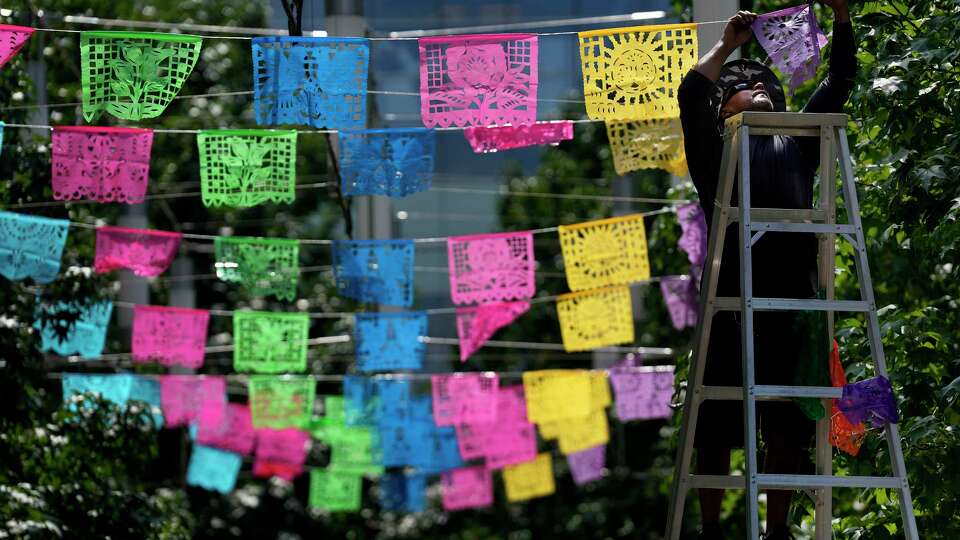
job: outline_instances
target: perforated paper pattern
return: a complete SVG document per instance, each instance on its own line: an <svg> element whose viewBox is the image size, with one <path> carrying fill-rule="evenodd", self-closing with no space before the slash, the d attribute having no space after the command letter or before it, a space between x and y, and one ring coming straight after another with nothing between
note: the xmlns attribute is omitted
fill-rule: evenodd
<svg viewBox="0 0 960 540"><path fill-rule="evenodd" d="M485 127L469 127L464 130L464 135L475 153L488 153L519 148L542 145L548 145L557 146L561 141L573 139L573 121L544 121L529 125Z"/></svg>
<svg viewBox="0 0 960 540"><path fill-rule="evenodd" d="M166 366L179 366L196 369L203 365L209 319L209 311L175 307L136 305L133 312L132 355L134 362L157 362Z"/></svg>
<svg viewBox="0 0 960 540"><path fill-rule="evenodd" d="M197 444L214 447L241 454L248 455L253 452L256 435L252 422L249 406L232 403L228 403L221 415L218 410L201 409L198 420L196 440Z"/></svg>
<svg viewBox="0 0 960 540"><path fill-rule="evenodd" d="M234 367L236 371L263 373L292 373L305 371L307 362L307 343L309 331L309 315L305 313L290 313L247 311L235 311L233 316L235 347L234 352Z"/></svg>
<svg viewBox="0 0 960 540"><path fill-rule="evenodd" d="M483 508L491 505L493 501L493 481L491 472L483 466L472 466L444 472L442 476L442 502L444 510L453 511L471 508Z"/></svg>
<svg viewBox="0 0 960 540"><path fill-rule="evenodd" d="M662 371L652 372L640 372L625 370L610 370L610 378L616 398L615 407L617 418L621 421L641 420L663 418L669 418L672 414L671 404L674 391L674 373L672 367Z"/></svg>
<svg viewBox="0 0 960 540"><path fill-rule="evenodd" d="M449 237L448 242L448 257L451 298L455 304L481 303L530 299L535 293L535 283L534 274L536 262L534 257L532 232L518 232Z"/></svg>
<svg viewBox="0 0 960 540"><path fill-rule="evenodd" d="M96 31L81 33L80 44L83 114L86 121L91 122L104 111L118 118L129 120L138 120L158 117L176 96L191 73L199 56L203 39L197 36L151 33Z"/></svg>
<svg viewBox="0 0 960 540"><path fill-rule="evenodd" d="M362 127L366 120L366 107L369 53L368 40L360 38L305 37L259 37L252 40L255 121L260 125L275 125L290 124L337 129Z"/></svg>
<svg viewBox="0 0 960 540"><path fill-rule="evenodd" d="M695 327L697 323L699 293L696 286L695 280L689 277L665 277L661 279L660 288L674 327L677 331L687 327Z"/></svg>
<svg viewBox="0 0 960 540"><path fill-rule="evenodd" d="M576 484L581 485L600 479L603 475L605 465L606 449L606 445L601 445L578 452L567 454L567 459L571 474Z"/></svg>
<svg viewBox="0 0 960 540"><path fill-rule="evenodd" d="M200 417L202 411L215 421L221 420L226 412L226 379L221 376L164 375L160 377L161 403L167 427L183 426L195 421Z"/></svg>
<svg viewBox="0 0 960 540"><path fill-rule="evenodd" d="M432 186L436 149L436 135L434 130L419 128L392 128L356 131L346 130L339 133L340 154L339 161L342 193L347 196L366 195L379 195L399 198L428 190Z"/></svg>
<svg viewBox="0 0 960 540"><path fill-rule="evenodd" d="M547 453L541 453L532 461L509 466L504 468L503 473L506 495L509 502L516 502L541 497L553 494L555 490L551 455Z"/></svg>
<svg viewBox="0 0 960 540"><path fill-rule="evenodd" d="M499 380L495 373L461 373L452 375L435 375L431 376L434 420L438 426L448 426L461 424L490 423L497 420L497 400Z"/></svg>
<svg viewBox="0 0 960 540"><path fill-rule="evenodd" d="M0 25L0 68L4 65L17 54L34 32L34 28L20 26L8 25Z"/></svg>
<svg viewBox="0 0 960 540"><path fill-rule="evenodd" d="M376 423L378 403L376 394L374 381L370 378L365 376L347 375L343 379L344 423L348 426L371 426Z"/></svg>
<svg viewBox="0 0 960 540"><path fill-rule="evenodd" d="M52 174L53 196L55 200L91 200L99 202L117 202L133 204L143 202L147 190L153 134L152 130L116 127L72 126L54 126L52 138Z"/></svg>
<svg viewBox="0 0 960 540"><path fill-rule="evenodd" d="M474 307L467 307L457 308L457 328L461 361L466 361L472 354L478 350L500 329L510 324L530 309L530 303L526 301L485 304Z"/></svg>
<svg viewBox="0 0 960 540"><path fill-rule="evenodd" d="M360 475L321 469L312 469L310 476L309 505L313 508L321 509L333 512L342 511L356 511L360 509L361 497L362 479Z"/></svg>
<svg viewBox="0 0 960 540"><path fill-rule="evenodd" d="M579 33L580 47L587 115L594 120L629 120L678 117L679 113L677 93L681 80L698 61L697 24L676 24L600 30Z"/></svg>
<svg viewBox="0 0 960 540"><path fill-rule="evenodd" d="M790 88L791 95L801 83L814 77L820 62L820 52L822 47L826 45L827 40L820 28L815 15L810 5L805 4L759 15L752 26L753 32L761 46L765 49L774 65L782 72L790 76Z"/></svg>
<svg viewBox="0 0 960 540"><path fill-rule="evenodd" d="M255 375L250 377L248 388L253 423L255 428L271 428L280 429L288 427L304 428L308 426L312 414L315 396L315 384L312 379L305 377Z"/></svg>
<svg viewBox="0 0 960 540"><path fill-rule="evenodd" d="M352 241L334 241L333 246L333 268L338 290L343 295L363 302L405 307L411 306L413 301L413 282L414 248L413 242L409 240L356 240Z"/></svg>
<svg viewBox="0 0 960 540"><path fill-rule="evenodd" d="M124 268L132 270L136 275L146 277L156 277L165 271L176 256L182 236L180 233L143 229L135 229L119 227L103 226L96 229L95 269L97 273L103 273Z"/></svg>
<svg viewBox="0 0 960 540"><path fill-rule="evenodd" d="M243 461L239 454L198 444L194 444L187 472L187 484L224 494L228 494L234 489L237 477Z"/></svg>
<svg viewBox="0 0 960 540"><path fill-rule="evenodd" d="M254 296L275 295L278 299L292 300L296 297L299 274L299 241L292 239L237 237L218 237L214 241L217 277L225 281L240 283Z"/></svg>
<svg viewBox="0 0 960 540"><path fill-rule="evenodd" d="M645 228L642 214L631 215L558 227L560 241L567 281L571 290L579 291L612 285L620 285L649 279L650 275Z"/></svg>
<svg viewBox="0 0 960 540"><path fill-rule="evenodd" d="M38 316L33 325L40 335L40 350L44 352L53 352L62 356L77 354L86 359L94 359L100 357L105 344L107 331L113 308L113 302L104 301L81 307L75 303L60 303L54 306L41 305L37 308L46 312L47 318L45 322ZM67 321L73 320L72 327Z"/></svg>
<svg viewBox="0 0 960 540"><path fill-rule="evenodd" d="M677 208L677 219L681 226L682 233L677 245L680 249L687 253L689 262L695 267L702 267L706 258L707 252L708 231L703 211L699 203L691 203Z"/></svg>
<svg viewBox="0 0 960 540"><path fill-rule="evenodd" d="M405 312L403 313L358 313L355 317L355 332L357 367L362 372L401 370L416 370L422 367L425 346L419 339L427 334L427 315L422 312Z"/></svg>
<svg viewBox="0 0 960 540"><path fill-rule="evenodd" d="M530 422L541 423L586 416L593 410L592 399L592 383L589 372L568 370L540 370L523 372L523 387L527 404L527 416Z"/></svg>
<svg viewBox="0 0 960 540"><path fill-rule="evenodd" d="M541 424L541 435L545 438L556 438L561 452L565 455L582 451L592 447L609 443L609 430L606 413L603 409L598 409L583 417L569 418ZM546 432L552 436L547 437Z"/></svg>
<svg viewBox="0 0 960 540"><path fill-rule="evenodd" d="M304 464L309 451L311 438L310 433L295 428L277 429L266 428L257 430L255 454L258 459L273 462L278 462L299 465Z"/></svg>
<svg viewBox="0 0 960 540"><path fill-rule="evenodd" d="M536 121L538 76L538 37L531 34L488 34L423 38L419 39L420 69L421 116L425 126L481 126L509 124L530 124Z"/></svg>
<svg viewBox="0 0 960 540"><path fill-rule="evenodd" d="M67 220L53 219L9 212L0 211L0 275L15 281L30 278L39 283L49 283L55 279L60 269L60 261L67 236L69 224Z"/></svg>
<svg viewBox="0 0 960 540"><path fill-rule="evenodd" d="M628 287L612 287L610 288L579 292L559 296L556 302L563 343L567 353L594 349L609 346L634 342L634 327L630 291Z"/></svg>
<svg viewBox="0 0 960 540"><path fill-rule="evenodd" d="M251 207L268 201L290 203L295 199L297 132L292 130L208 130L199 132L197 137L200 159L201 193L204 205L209 206Z"/></svg>
<svg viewBox="0 0 960 540"><path fill-rule="evenodd" d="M618 175L625 175L633 171L648 169L661 169L677 176L685 176L688 172L683 136L679 118L663 118L635 121L606 121L606 128L615 170Z"/></svg>

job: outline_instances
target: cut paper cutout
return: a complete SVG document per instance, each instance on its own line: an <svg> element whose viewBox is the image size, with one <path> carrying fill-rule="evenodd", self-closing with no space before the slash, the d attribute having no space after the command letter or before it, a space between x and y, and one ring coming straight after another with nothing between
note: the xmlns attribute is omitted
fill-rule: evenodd
<svg viewBox="0 0 960 540"><path fill-rule="evenodd" d="M262 373L292 373L305 371L307 364L307 345L310 321L308 313L290 313L243 311L235 311L233 319L235 343L234 356L234 367L236 371Z"/></svg>
<svg viewBox="0 0 960 540"><path fill-rule="evenodd" d="M133 312L132 355L134 362L147 363L156 361L165 366L180 366L195 369L203 366L209 319L209 311L176 307L136 305Z"/></svg>
<svg viewBox="0 0 960 540"><path fill-rule="evenodd" d="M345 511L356 511L360 509L362 486L362 477L358 475L322 469L312 469L310 477L309 504L311 508L321 509L332 512Z"/></svg>
<svg viewBox="0 0 960 540"><path fill-rule="evenodd" d="M456 309L457 330L459 339L460 358L463 363L479 349L500 329L510 324L530 309L530 303L526 301L485 304L474 307L462 307Z"/></svg>
<svg viewBox="0 0 960 540"><path fill-rule="evenodd" d="M432 184L436 150L436 136L433 130L422 128L392 128L340 132L339 143L341 152L339 159L342 193L347 196L368 195L379 195L399 198L429 190Z"/></svg>
<svg viewBox="0 0 960 540"><path fill-rule="evenodd" d="M491 472L483 466L473 466L444 472L442 476L442 502L444 510L453 511L471 508L482 508L490 506L493 501L493 481Z"/></svg>
<svg viewBox="0 0 960 540"><path fill-rule="evenodd" d="M305 463L310 444L310 433L298 429L288 428L286 429L259 429L256 433L256 445L255 454L258 459L269 462L279 462L297 465Z"/></svg>
<svg viewBox="0 0 960 540"><path fill-rule="evenodd" d="M118 118L126 120L138 120L158 117L177 95L194 68L200 53L203 38L196 36L153 33L100 31L83 31L80 38L81 73L83 116L90 123L104 111Z"/></svg>
<svg viewBox="0 0 960 540"><path fill-rule="evenodd" d="M228 494L234 489L239 471L242 465L242 456L235 453L205 446L200 444L194 444L187 472L187 484L200 487L210 491L216 491L223 494Z"/></svg>
<svg viewBox="0 0 960 540"><path fill-rule="evenodd" d="M536 460L506 467L503 471L503 477L507 499L511 502L516 502L553 494L555 490L555 484L553 475L551 454L547 453L538 454Z"/></svg>
<svg viewBox="0 0 960 540"><path fill-rule="evenodd" d="M583 451L592 447L609 443L609 428L605 411L600 408L583 417L563 419L547 423L540 424L541 434L545 439L556 438L561 453L565 455Z"/></svg>
<svg viewBox="0 0 960 540"><path fill-rule="evenodd" d="M197 426L196 443L202 445L221 449L240 454L247 455L252 454L256 438L256 433L253 427L249 406L232 403L227 403L221 415L218 406L202 408L198 418Z"/></svg>
<svg viewBox="0 0 960 540"><path fill-rule="evenodd" d="M0 67L3 66L17 54L29 39L35 30L33 28L13 25L0 25Z"/></svg>
<svg viewBox="0 0 960 540"><path fill-rule="evenodd" d="M451 427L438 428L433 425L433 429L429 430L426 445L415 450L411 465L428 474L434 474L458 468L464 465L459 453L455 429Z"/></svg>
<svg viewBox="0 0 960 540"><path fill-rule="evenodd" d="M219 236L214 239L217 278L230 282L241 283L254 296L274 295L279 299L292 300L296 297L299 274L299 241L291 239L238 237L225 237Z"/></svg>
<svg viewBox="0 0 960 540"><path fill-rule="evenodd" d="M690 203L677 208L677 218L681 226L682 233L678 243L679 248L687 253L689 262L696 267L702 267L706 258L708 233L703 211L699 203Z"/></svg>
<svg viewBox="0 0 960 540"><path fill-rule="evenodd" d="M680 277L661 277L660 288L673 325L676 330L681 330L687 327L696 327L698 315L699 292L693 278L688 276Z"/></svg>
<svg viewBox="0 0 960 540"><path fill-rule="evenodd" d="M605 466L606 450L606 445L601 445L578 452L568 454L567 459L570 470L575 483L579 486L602 478Z"/></svg>
<svg viewBox="0 0 960 540"><path fill-rule="evenodd" d="M564 348L568 353L633 342L634 334L631 295L628 287L610 287L610 288L572 293L559 296L556 301L559 320Z"/></svg>
<svg viewBox="0 0 960 540"><path fill-rule="evenodd" d="M332 437L328 437L327 441L331 445L329 468L336 471L375 477L383 474L382 457L375 431L368 428L358 428L344 427Z"/></svg>
<svg viewBox="0 0 960 540"><path fill-rule="evenodd" d="M485 127L469 127L464 130L464 134L474 153L488 153L526 147L547 145L556 146L562 141L573 139L573 121L544 121L529 125Z"/></svg>
<svg viewBox="0 0 960 540"><path fill-rule="evenodd" d="M616 398L615 407L617 418L621 421L641 420L663 418L669 418L673 412L671 406L674 390L674 372L672 366L668 367L660 366L656 372L640 372L623 369L610 371L610 378Z"/></svg>
<svg viewBox="0 0 960 540"><path fill-rule="evenodd" d="M292 203L295 197L297 132L292 130L204 130L196 136L199 150L202 200L205 206L227 206L241 208L250 207L269 201L277 203Z"/></svg>
<svg viewBox="0 0 960 540"><path fill-rule="evenodd" d="M129 401L140 401L145 403L148 407L155 424L155 427L160 428L164 426L164 419L162 411L160 388L160 383L157 381L138 376L134 376L132 381L130 390Z"/></svg>
<svg viewBox="0 0 960 540"><path fill-rule="evenodd" d="M888 378L881 375L873 378L844 385L841 399L836 403L839 409L851 424L865 423L868 419L875 428L881 428L890 423L899 423L899 416L891 384Z"/></svg>
<svg viewBox="0 0 960 540"><path fill-rule="evenodd" d="M165 271L176 256L182 236L181 233L143 229L135 229L120 227L103 226L96 229L95 271L100 274L123 268L129 269L139 276L146 277L156 277Z"/></svg>
<svg viewBox="0 0 960 540"><path fill-rule="evenodd" d="M74 394L80 394L88 392L95 394L112 403L123 406L129 400L134 377L128 374L91 375L74 373L64 373L62 381L62 393L64 402L68 402L73 399Z"/></svg>
<svg viewBox="0 0 960 540"><path fill-rule="evenodd" d="M536 457L537 445L535 429L527 420L525 399L522 386L500 387L496 395L497 409L497 418L495 423L462 424L455 427L461 458L468 460L486 458L486 467L491 470L499 469L505 466L532 460Z"/></svg>
<svg viewBox="0 0 960 540"><path fill-rule="evenodd" d="M863 423L852 424L840 410L837 403L837 399L833 399L831 410L831 424L829 438L832 445L852 456L857 456L865 439L866 430ZM846 374L840 359L839 349L837 341L833 339L832 350L830 357L830 375L832 387L844 387L847 383Z"/></svg>
<svg viewBox="0 0 960 540"><path fill-rule="evenodd" d="M578 418L586 416L593 410L592 401L592 384L589 372L566 370L540 370L523 372L523 388L526 399L528 421L538 424L570 418Z"/></svg>
<svg viewBox="0 0 960 540"><path fill-rule="evenodd" d="M580 49L587 114L593 120L629 120L679 117L677 92L682 79L698 60L697 24L673 24L599 30L579 33Z"/></svg>
<svg viewBox="0 0 960 540"><path fill-rule="evenodd" d="M392 306L407 307L412 305L413 291L414 244L409 240L355 240L355 241L333 241L333 269L338 290L342 295L362 302L383 304Z"/></svg>
<svg viewBox="0 0 960 540"><path fill-rule="evenodd" d="M375 393L375 384L369 377L350 375L345 375L343 382L344 414L344 423L348 426L372 426L376 424L378 403Z"/></svg>
<svg viewBox="0 0 960 540"><path fill-rule="evenodd" d="M315 395L315 385L313 380L307 377L280 377L259 375L249 377L249 400L253 424L256 429L265 428L283 429L288 427L307 428L312 414Z"/></svg>
<svg viewBox="0 0 960 540"><path fill-rule="evenodd" d="M303 465L293 464L281 462L273 462L266 460L258 459L254 459L252 474L256 478L269 478L274 477L282 479L288 482L293 482L303 471Z"/></svg>
<svg viewBox="0 0 960 540"><path fill-rule="evenodd" d="M484 303L532 298L535 293L534 269L536 264L534 256L532 232L486 234L454 237L448 238L448 257L451 297L455 304Z"/></svg>
<svg viewBox="0 0 960 540"><path fill-rule="evenodd" d="M392 378L376 378L374 382L377 399L376 416L379 420L379 425L392 424L402 424L410 422L413 414L413 407L411 397L411 383L410 379ZM428 410L425 418L430 419Z"/></svg>
<svg viewBox="0 0 960 540"><path fill-rule="evenodd" d="M355 315L355 333L357 369L362 372L390 371L395 370L417 370L422 367L425 345L420 338L427 335L427 316L425 312L403 312L401 313L359 313Z"/></svg>
<svg viewBox="0 0 960 540"><path fill-rule="evenodd" d="M573 292L613 285L620 285L649 279L650 275L645 228L642 214L632 215L570 225L560 225L558 229L567 282Z"/></svg>
<svg viewBox="0 0 960 540"><path fill-rule="evenodd" d="M395 472L384 475L379 481L380 502L383 509L388 511L414 513L421 512L425 510L426 476L422 474L412 473Z"/></svg>
<svg viewBox="0 0 960 540"><path fill-rule="evenodd" d="M536 121L538 77L538 36L531 34L490 34L419 38L421 114L424 125L428 127L473 126L532 124Z"/></svg>
<svg viewBox="0 0 960 540"><path fill-rule="evenodd" d="M334 129L361 128L366 121L366 107L369 53L368 39L361 38L281 36L253 38L254 111L257 125L295 124Z"/></svg>
<svg viewBox="0 0 960 540"><path fill-rule="evenodd" d="M781 72L791 76L789 86L791 95L801 83L814 77L821 60L820 56L821 48L827 44L827 39L821 30L811 5L806 4L759 15L752 25L753 32L760 44L768 54L771 61Z"/></svg>
<svg viewBox="0 0 960 540"><path fill-rule="evenodd" d="M615 170L618 175L625 175L632 171L648 169L662 169L676 176L684 176L688 174L688 170L681 126L678 118L664 118L621 122L617 121L606 121L606 128Z"/></svg>
<svg viewBox="0 0 960 540"><path fill-rule="evenodd" d="M42 352L53 352L62 356L77 354L86 359L95 359L100 357L105 344L108 327L114 304L108 300L81 307L76 303L67 303L61 302L54 306L41 304L37 309L44 312L44 317L38 316L33 325L40 335L41 339L39 347Z"/></svg>
<svg viewBox="0 0 960 540"><path fill-rule="evenodd" d="M507 466L529 461L535 458L537 454L537 441L536 430L533 424L525 422L518 422L502 424L498 421L496 430L490 433L485 454L486 461L485 466L491 470L501 469Z"/></svg>
<svg viewBox="0 0 960 540"><path fill-rule="evenodd" d="M0 211L0 274L12 281L22 280L28 277L39 283L49 283L55 279L60 269L60 262L68 231L69 221Z"/></svg>
<svg viewBox="0 0 960 540"><path fill-rule="evenodd" d="M496 373L461 373L450 375L435 375L431 377L433 405L433 416L437 426L449 426L463 424L479 424L496 422L497 416L497 401L499 382Z"/></svg>
<svg viewBox="0 0 960 540"><path fill-rule="evenodd" d="M161 403L167 427L173 427L184 426L198 420L201 414L208 415L208 421L221 421L226 412L226 379L221 376L164 375L160 377Z"/></svg>
<svg viewBox="0 0 960 540"><path fill-rule="evenodd" d="M99 202L116 202L134 204L143 202L147 190L153 134L152 130L117 127L75 126L54 126L52 137L52 174L53 196L55 200L91 200Z"/></svg>

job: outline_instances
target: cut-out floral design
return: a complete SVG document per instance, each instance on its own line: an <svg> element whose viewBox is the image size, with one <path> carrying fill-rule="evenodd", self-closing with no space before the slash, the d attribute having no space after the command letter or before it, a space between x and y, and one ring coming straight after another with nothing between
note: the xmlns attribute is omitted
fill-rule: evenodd
<svg viewBox="0 0 960 540"><path fill-rule="evenodd" d="M201 132L197 138L200 155L201 189L203 202L207 206L217 206L250 207L267 201L291 203L295 196L295 168L297 135L295 131L243 130L214 130Z"/></svg>
<svg viewBox="0 0 960 540"><path fill-rule="evenodd" d="M60 269L60 261L68 233L69 222L64 220L0 211L0 275L10 280L21 280L29 277L40 283L49 283L55 279Z"/></svg>
<svg viewBox="0 0 960 540"><path fill-rule="evenodd" d="M87 199L102 202L120 202L133 204L143 202L147 190L153 134L152 130L116 127L76 126L57 126L53 128L52 145L52 179L54 199L61 200Z"/></svg>

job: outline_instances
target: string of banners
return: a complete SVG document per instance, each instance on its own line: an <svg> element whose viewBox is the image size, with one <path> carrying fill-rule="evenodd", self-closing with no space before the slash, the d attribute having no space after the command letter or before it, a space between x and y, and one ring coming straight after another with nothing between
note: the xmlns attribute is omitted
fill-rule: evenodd
<svg viewBox="0 0 960 540"><path fill-rule="evenodd" d="M224 493L232 491L244 460L251 456L254 478L278 477L291 481L304 472L311 444L316 440L331 448L329 466L310 470L310 506L330 511L358 511L361 505L363 477L380 479L381 505L390 511L419 512L425 507L426 482L430 476L441 475L443 508L450 511L485 507L493 504L493 473L501 471L508 501L514 502L549 495L555 490L552 455L538 450L537 432L544 441L556 441L557 449L567 459L575 484L584 485L605 475L606 446L609 441L608 407L620 422L669 418L674 385L673 366L640 366L632 355L609 370L548 370L523 372L521 385L504 386L498 373L483 372L431 375L426 386L411 377L342 375L343 394L322 396L322 416L315 416L315 382L311 377L255 375L248 378L248 404L228 402L225 376L164 375L160 376L63 374L63 397L73 410L91 405L84 393L93 393L122 406L132 401L146 403L157 427L189 427L193 444L187 475L188 484Z"/></svg>
<svg viewBox="0 0 960 540"><path fill-rule="evenodd" d="M401 197L429 189L434 161L434 130L421 128L365 130L370 41L364 38L270 36L252 39L254 115L259 126L306 126L340 131L343 194ZM679 176L687 173L676 95L682 76L698 62L697 24L669 24L587 31L578 35L586 110L590 119L605 122L617 173L660 167ZM421 119L425 128L461 128L474 151L486 152L558 142L573 138L573 122L537 122L538 61L539 37L535 34L480 34L419 38ZM80 62L83 118L90 123L105 114L133 122L159 117L184 86L200 56L203 38L191 35L113 31L80 31ZM267 201L292 202L294 195L295 130L205 130L198 135L204 204L246 207ZM106 202L141 203L146 189L152 132L147 129L65 126L54 128L54 195L63 200L82 198ZM790 76L791 88L814 76L825 40L809 4L759 16L753 30L777 67ZM35 30L31 28L0 24L0 67L17 53Z"/></svg>
<svg viewBox="0 0 960 540"><path fill-rule="evenodd" d="M637 214L558 227L567 283L572 292L555 297L564 350L574 352L633 342L635 328L629 284L651 280L643 215ZM533 231L450 237L446 238L451 298L455 306L461 361L465 361L500 330L528 311L536 293ZM332 240L332 269L338 291L345 297L365 303L408 308L413 305L415 242L408 240ZM304 312L237 311L233 313L234 368L242 373L293 373L306 371L310 315ZM226 283L238 283L253 296L292 301L297 297L300 241L293 239L214 237L215 274ZM195 368L203 365L210 313L206 310L161 306L136 305L133 314L132 356L134 361ZM12 280L30 279L42 284L57 278L70 221L0 211L0 275ZM428 315L426 311L356 313L354 321L357 367L362 373L422 368ZM41 350L93 359L101 356L113 307L110 301L41 304L34 326L41 336ZM105 273L123 269L144 277L156 277L164 273L178 253L182 233L103 226L95 228L94 272ZM694 203L677 208L682 231L678 247L688 254L692 276L660 277L660 287L674 326L679 329L697 324L697 281L706 253L706 226L701 208ZM65 330L59 322L64 318L76 322Z"/></svg>

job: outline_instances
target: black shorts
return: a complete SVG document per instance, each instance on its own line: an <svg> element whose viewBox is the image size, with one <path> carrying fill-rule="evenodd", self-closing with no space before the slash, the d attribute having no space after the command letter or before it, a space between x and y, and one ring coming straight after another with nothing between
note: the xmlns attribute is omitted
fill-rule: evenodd
<svg viewBox="0 0 960 540"><path fill-rule="evenodd" d="M796 312L754 312L755 384L780 385L794 385L802 339L810 340L811 336L800 335L795 326ZM703 384L713 386L741 386L741 328L738 321L740 314L735 312L719 312L714 316ZM736 448L744 446L743 417L743 404L741 400L733 401L708 400L703 402L700 408L694 443L696 448ZM784 446L794 448L810 448L814 443L815 422L809 418L792 402L757 401L757 412L760 435L764 441L782 440Z"/></svg>

